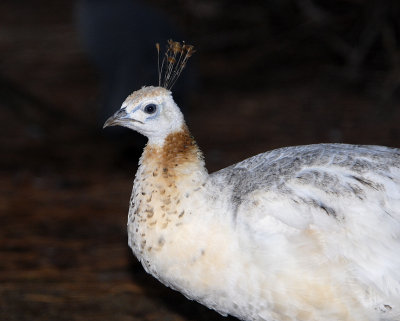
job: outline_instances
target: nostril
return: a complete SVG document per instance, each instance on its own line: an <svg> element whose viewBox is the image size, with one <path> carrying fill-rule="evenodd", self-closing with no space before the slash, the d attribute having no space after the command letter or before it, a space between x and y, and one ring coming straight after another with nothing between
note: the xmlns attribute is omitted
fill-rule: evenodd
<svg viewBox="0 0 400 321"><path fill-rule="evenodd" d="M125 108L122 108L118 110L113 116L113 117L118 118L122 118L127 117L128 113L127 113Z"/></svg>

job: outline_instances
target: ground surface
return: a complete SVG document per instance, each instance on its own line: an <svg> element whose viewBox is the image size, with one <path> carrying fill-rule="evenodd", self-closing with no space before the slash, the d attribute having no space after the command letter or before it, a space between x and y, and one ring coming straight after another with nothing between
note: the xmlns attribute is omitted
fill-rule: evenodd
<svg viewBox="0 0 400 321"><path fill-rule="evenodd" d="M0 156L0 320L200 320L227 320L163 286L147 275L128 249L125 225L131 186L143 142L136 134L123 138L111 137L111 129L104 135L96 116L99 93L97 75L84 55L76 35L72 18L73 4L69 1L41 1L34 2L1 1L0 10ZM196 60L200 80L199 84L186 101L185 108L189 126L205 154L209 170L214 171L257 153L282 146L323 142L341 142L361 144L378 144L400 147L400 114L395 87L387 91L378 77L368 86L349 84L328 66L297 63L296 68L277 64L271 72L249 68L234 56L223 59L224 51L198 49ZM254 79L261 79L258 87L251 84ZM198 40L205 46L207 39Z"/></svg>

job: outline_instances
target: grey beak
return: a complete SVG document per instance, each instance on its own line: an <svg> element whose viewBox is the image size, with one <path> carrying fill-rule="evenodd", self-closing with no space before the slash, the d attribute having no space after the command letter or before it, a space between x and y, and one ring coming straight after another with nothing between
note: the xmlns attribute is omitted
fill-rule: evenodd
<svg viewBox="0 0 400 321"><path fill-rule="evenodd" d="M123 108L119 110L113 115L107 119L103 126L103 130L106 127L112 126L119 125L123 124L126 120L126 118L128 114L125 109L126 108Z"/></svg>

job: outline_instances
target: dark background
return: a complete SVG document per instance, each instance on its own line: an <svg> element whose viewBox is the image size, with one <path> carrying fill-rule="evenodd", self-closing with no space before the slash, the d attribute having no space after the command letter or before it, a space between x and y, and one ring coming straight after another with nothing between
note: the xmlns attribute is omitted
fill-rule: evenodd
<svg viewBox="0 0 400 321"><path fill-rule="evenodd" d="M205 154L209 170L214 171L257 153L283 146L327 142L386 145L400 148L400 112L399 108L400 54L399 1L344 1L290 0L240 1L177 0L167 1L153 0L142 5L134 0L128 9L109 10L104 0L104 8L90 8L94 1L20 1L2 0L0 7L0 320L227 320L163 286L146 274L128 249L126 233L128 202L137 161L145 142L140 136L127 130L101 129L103 118L119 108L126 90L133 91L144 85L156 85L156 54L154 43L170 33L195 45L197 50L176 89L176 95L184 110L189 127Z"/></svg>

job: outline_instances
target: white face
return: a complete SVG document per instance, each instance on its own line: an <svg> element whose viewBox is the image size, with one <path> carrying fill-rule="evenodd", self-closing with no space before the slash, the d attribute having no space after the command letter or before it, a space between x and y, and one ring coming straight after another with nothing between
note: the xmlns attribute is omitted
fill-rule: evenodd
<svg viewBox="0 0 400 321"><path fill-rule="evenodd" d="M107 120L104 127L115 125L120 125L134 130L148 137L151 144L162 144L164 140L169 134L180 130L184 122L182 114L173 100L170 92L161 87L145 87L130 95L123 103L120 110Z"/></svg>

